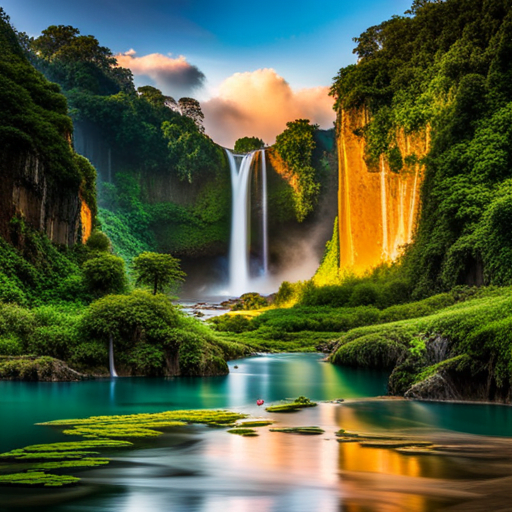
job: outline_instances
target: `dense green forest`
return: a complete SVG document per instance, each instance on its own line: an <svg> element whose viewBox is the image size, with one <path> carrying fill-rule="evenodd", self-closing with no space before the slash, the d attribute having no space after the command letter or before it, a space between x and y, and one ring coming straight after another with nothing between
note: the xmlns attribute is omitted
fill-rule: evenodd
<svg viewBox="0 0 512 512"><path fill-rule="evenodd" d="M183 314L165 293L168 286L183 277L178 261L168 255L147 255L132 270L139 286L150 288L153 294L143 289L134 289L127 277L125 261L112 253L111 242L104 232L94 230L84 245L80 238L71 246L53 243L46 234L28 222L31 205L21 205L19 211L6 220L9 235L0 237L0 377L33 380L50 380L68 375L52 358L64 361L77 370L99 374L108 374L108 344L111 337L118 352L116 361L122 373L151 375L178 374L201 375L227 373L226 358L243 354L246 349L217 339L208 328ZM216 156L219 150L205 137L191 118L174 113L160 103L161 93L147 88L138 96L132 88L131 77L127 71L113 68L110 53L90 37L83 38L67 27L50 30L37 40L30 41L13 30L5 13L0 10L0 77L2 93L0 131L2 164L10 164L3 172L17 174L14 181L19 182L24 170L19 166L26 154L36 154L49 187L56 186L59 194L87 201L91 211L93 228L99 224L96 218L96 171L86 159L74 152L70 144L73 126L68 114L68 99L74 95L82 99L72 103L72 109L91 107L97 115L103 115L113 122L113 116L132 116L134 122L153 119L163 130L155 134L148 124L148 133L153 133L153 143L174 158L183 158L186 134L199 139ZM38 52L38 62L51 75L74 87L64 97L58 85L50 82L32 66L17 39L26 42L25 50ZM197 179L193 173L207 172L204 166L195 167L192 162L184 179ZM2 195L2 216L8 216L10 197ZM23 185L37 199L38 181ZM172 136L173 150L166 149L170 142L166 139L179 125L180 137ZM77 212L64 211L70 224ZM128 144L127 136L121 135L118 144ZM127 122L119 124L118 128L134 127ZM118 109L107 106L118 100ZM121 202L123 196L110 191Z"/></svg>

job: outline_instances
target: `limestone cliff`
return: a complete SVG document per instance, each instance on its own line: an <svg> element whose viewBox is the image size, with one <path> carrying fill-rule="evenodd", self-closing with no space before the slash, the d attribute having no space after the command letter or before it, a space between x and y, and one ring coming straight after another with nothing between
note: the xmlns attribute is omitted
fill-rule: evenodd
<svg viewBox="0 0 512 512"><path fill-rule="evenodd" d="M419 191L423 176L423 166L420 161L427 153L429 146L429 131L408 135L401 131L395 135L404 165L400 172L393 172L385 158L381 157L377 168L370 168L365 157L365 139L360 133L369 121L369 115L365 108L347 111L340 111L338 123L339 193L338 200L340 255L340 267L361 273L383 262L395 260L411 240L419 209Z"/></svg>

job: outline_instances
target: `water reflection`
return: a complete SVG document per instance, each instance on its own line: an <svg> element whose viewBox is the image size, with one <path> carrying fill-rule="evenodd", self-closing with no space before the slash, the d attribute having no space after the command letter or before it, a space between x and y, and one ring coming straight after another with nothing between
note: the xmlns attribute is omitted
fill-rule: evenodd
<svg viewBox="0 0 512 512"><path fill-rule="evenodd" d="M271 415L256 406L255 399L262 397L268 402L302 394L318 400L380 395L384 393L386 376L378 373L343 369L321 362L318 354L266 356L231 362L232 372L226 377L169 379L123 379L60 384L0 382L0 416L18 418L17 422L0 422L0 440L2 451L37 442L60 441L63 437L53 429L32 426L35 422L68 417L82 417L100 414L123 414L185 408L221 407L238 409L255 415L274 418L280 426L321 426L326 433L318 436L301 436L270 432L264 427L257 438L243 438L201 426L183 428L139 445L136 449L112 453L113 463L105 468L84 470L77 474L83 478L83 486L65 491L0 489L1 510L68 512L124 511L232 512L303 512L429 511L460 504L466 512L479 500L496 500L508 495L511 482L505 479L512 473L511 440L477 437L473 434L511 435L512 409L505 407L366 400L340 404L325 404L293 414ZM334 433L339 429L378 432L386 431L414 433L438 443L481 444L486 450L478 459L460 455L409 456L390 449L363 447L356 443L338 443ZM484 510L501 509L493 505ZM469 432L473 435L452 432Z"/></svg>

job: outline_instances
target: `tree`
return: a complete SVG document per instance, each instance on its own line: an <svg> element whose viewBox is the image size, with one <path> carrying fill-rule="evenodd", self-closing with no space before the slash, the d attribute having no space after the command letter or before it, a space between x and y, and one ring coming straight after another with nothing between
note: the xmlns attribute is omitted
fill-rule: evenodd
<svg viewBox="0 0 512 512"><path fill-rule="evenodd" d="M263 148L265 144L263 140L256 137L244 137L239 139L235 142L234 149L235 153L245 153Z"/></svg>
<svg viewBox="0 0 512 512"><path fill-rule="evenodd" d="M87 288L96 296L102 296L114 293L123 293L127 288L124 259L106 252L98 252L96 256L84 263L83 270Z"/></svg>
<svg viewBox="0 0 512 512"><path fill-rule="evenodd" d="M318 129L318 125L311 125L308 119L299 119L292 122L288 122L286 130L276 137L275 149L292 173L295 184L294 191L295 212L298 221L301 222L312 212L317 202L320 186L316 179L316 172L312 164L313 152L316 147L314 139L314 132Z"/></svg>
<svg viewBox="0 0 512 512"><path fill-rule="evenodd" d="M148 252L143 252L133 260L132 266L136 279L136 286L145 285L152 287L154 296L158 292L175 289L179 282L183 282L186 275L180 268L180 260L168 254L164 254Z"/></svg>
<svg viewBox="0 0 512 512"><path fill-rule="evenodd" d="M200 104L197 100L188 97L184 97L179 99L178 103L178 107L181 114L192 119L201 133L204 133L204 129L203 125L204 115L202 112Z"/></svg>

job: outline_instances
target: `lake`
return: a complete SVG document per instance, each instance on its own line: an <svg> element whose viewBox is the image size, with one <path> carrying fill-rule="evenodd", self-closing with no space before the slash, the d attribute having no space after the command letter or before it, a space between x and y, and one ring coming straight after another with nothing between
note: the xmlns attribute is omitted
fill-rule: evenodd
<svg viewBox="0 0 512 512"><path fill-rule="evenodd" d="M503 460L499 470L489 458L479 462L478 470L463 457L409 456L387 449L363 448L356 443L337 443L334 432L340 428L370 432L402 431L456 442L489 444L489 453L496 449L504 453L510 448L510 440L492 436L511 436L512 408L506 406L434 403L394 400L370 400L386 393L387 374L383 372L343 368L322 362L320 354L278 354L258 356L229 362L230 374L222 377L194 378L121 378L68 383L48 383L0 382L0 448L2 452L30 444L70 440L58 431L35 423L58 419L196 408L225 408L274 419L284 426L319 425L325 430L325 435L309 437L269 432L267 428L260 429L260 437L244 438L202 426L185 427L138 445L136 449L116 452L107 468L82 470L76 473L84 482L76 488L56 491L48 490L0 488L0 510L47 510L67 512L122 511L244 512L333 511L360 512L378 510L427 511L467 501L461 482L487 482L493 476L511 470ZM319 401L344 398L343 404L323 403L317 407L290 414L269 414L255 403L261 397L267 404L300 395Z"/></svg>

